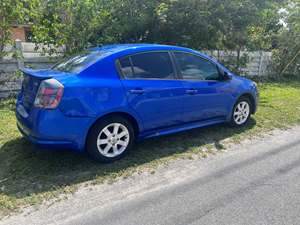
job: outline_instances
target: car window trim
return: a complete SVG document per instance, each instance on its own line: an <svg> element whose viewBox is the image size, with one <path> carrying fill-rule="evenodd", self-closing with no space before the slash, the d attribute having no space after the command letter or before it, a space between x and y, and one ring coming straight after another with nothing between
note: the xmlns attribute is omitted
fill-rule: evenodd
<svg viewBox="0 0 300 225"><path fill-rule="evenodd" d="M200 82L221 82L221 76L219 71L218 66L216 63L209 59L197 54L191 52L187 52L178 50L172 50L170 52L173 58L175 65L176 63L176 68L178 76L178 79L183 81ZM198 57L206 61L207 61L216 67L216 69L219 75L219 79L217 80L209 80L191 79L184 79L181 72L181 69L174 53L183 53L193 55L193 56Z"/></svg>
<svg viewBox="0 0 300 225"><path fill-rule="evenodd" d="M170 81L179 80L178 72L176 68L176 64L173 60L171 53L169 50L150 50L148 51L143 51L131 54L121 57L116 60L116 64L120 79L129 80L161 80ZM173 71L174 75L173 74L173 79L169 79L153 78L130 78L126 77L122 71L120 60L124 58L129 58L129 60L131 65L131 69L134 76L135 75L132 61L131 56L133 56L141 54L145 54L146 53L168 53L172 66Z"/></svg>
<svg viewBox="0 0 300 225"><path fill-rule="evenodd" d="M118 58L115 62L115 66L117 70L117 73L120 79L123 79L123 75L124 77L122 70L121 69L121 65L119 60Z"/></svg>

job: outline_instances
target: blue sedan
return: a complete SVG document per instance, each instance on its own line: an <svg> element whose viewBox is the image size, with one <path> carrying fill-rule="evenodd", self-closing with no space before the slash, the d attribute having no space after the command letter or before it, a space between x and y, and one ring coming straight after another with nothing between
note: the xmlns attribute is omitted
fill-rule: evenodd
<svg viewBox="0 0 300 225"><path fill-rule="evenodd" d="M33 143L46 147L63 147L79 151L86 151L97 160L104 162L111 162L124 156L133 146L136 140L169 134L194 128L227 122L235 126L244 126L256 111L258 99L258 90L255 82L235 75L214 59L194 50L182 47L151 44L124 44L122 45L111 45L90 49L80 54L56 64L53 68L45 70L23 69L24 78L21 91L18 96L16 108L17 125L21 133Z"/></svg>

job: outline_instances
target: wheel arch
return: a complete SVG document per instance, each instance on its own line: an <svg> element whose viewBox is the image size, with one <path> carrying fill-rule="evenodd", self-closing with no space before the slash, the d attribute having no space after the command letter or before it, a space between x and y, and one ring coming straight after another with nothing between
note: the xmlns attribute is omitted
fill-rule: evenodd
<svg viewBox="0 0 300 225"><path fill-rule="evenodd" d="M86 134L85 141L85 145L86 147L88 137L90 132L95 125L100 121L107 118L114 116L119 116L124 118L128 120L132 125L134 129L135 135L137 138L141 129L142 129L140 125L139 124L138 119L134 116L127 112L119 111L115 111L117 112L110 112L100 116L91 123L93 124L90 125L88 130Z"/></svg>
<svg viewBox="0 0 300 225"><path fill-rule="evenodd" d="M240 100L239 99L244 97L249 99L251 104L251 114L254 114L256 110L256 104L255 99L252 94L247 92L248 93L244 93L239 96L236 101Z"/></svg>

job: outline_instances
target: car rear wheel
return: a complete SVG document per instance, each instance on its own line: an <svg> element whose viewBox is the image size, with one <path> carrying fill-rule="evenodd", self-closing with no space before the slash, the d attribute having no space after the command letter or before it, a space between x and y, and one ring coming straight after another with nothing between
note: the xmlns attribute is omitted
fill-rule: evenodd
<svg viewBox="0 0 300 225"><path fill-rule="evenodd" d="M89 134L87 142L87 150L90 155L95 159L102 162L111 162L121 158L130 150L134 143L135 139L134 131L133 127L129 121L121 117L117 116L113 116L108 118L101 120L93 126Z"/></svg>
<svg viewBox="0 0 300 225"><path fill-rule="evenodd" d="M231 125L234 126L242 126L246 124L248 122L251 115L252 107L250 100L246 97L241 97L236 103L233 109L231 120Z"/></svg>

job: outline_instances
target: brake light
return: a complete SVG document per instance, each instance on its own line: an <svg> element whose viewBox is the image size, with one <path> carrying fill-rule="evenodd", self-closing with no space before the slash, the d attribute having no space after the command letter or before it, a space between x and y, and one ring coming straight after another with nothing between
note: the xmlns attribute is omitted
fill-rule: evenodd
<svg viewBox="0 0 300 225"><path fill-rule="evenodd" d="M43 108L52 109L56 108L58 106L63 94L64 87L60 82L55 79L51 78L53 79L49 79L42 81L40 85L35 99L34 104L37 107Z"/></svg>

